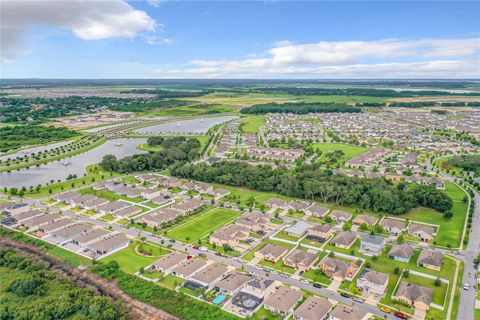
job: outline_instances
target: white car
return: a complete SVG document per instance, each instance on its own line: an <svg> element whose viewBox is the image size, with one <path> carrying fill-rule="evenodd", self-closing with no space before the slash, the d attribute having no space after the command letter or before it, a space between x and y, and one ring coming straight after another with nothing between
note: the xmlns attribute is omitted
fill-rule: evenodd
<svg viewBox="0 0 480 320"><path fill-rule="evenodd" d="M463 289L465 290L469 290L469 284L464 284Z"/></svg>
<svg viewBox="0 0 480 320"><path fill-rule="evenodd" d="M305 284L309 284L309 281L304 279L305 280L301 280L301 282Z"/></svg>
<svg viewBox="0 0 480 320"><path fill-rule="evenodd" d="M255 269L260 270L264 269L261 267L263 266L258 265L255 265Z"/></svg>
<svg viewBox="0 0 480 320"><path fill-rule="evenodd" d="M276 275L279 273L277 271L273 270L271 272L272 274Z"/></svg>
<svg viewBox="0 0 480 320"><path fill-rule="evenodd" d="M208 250L208 248L204 246L203 246L199 248L200 251L207 252Z"/></svg>

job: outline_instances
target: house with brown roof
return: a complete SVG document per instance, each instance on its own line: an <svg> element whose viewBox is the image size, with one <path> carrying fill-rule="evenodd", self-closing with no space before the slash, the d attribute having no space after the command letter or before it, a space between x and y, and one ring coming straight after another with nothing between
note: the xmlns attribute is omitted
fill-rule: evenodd
<svg viewBox="0 0 480 320"><path fill-rule="evenodd" d="M359 215L354 218L353 223L355 225L360 225L364 224L368 226L369 227L373 226L378 222L378 218L374 217L370 215L366 215L362 214L363 215Z"/></svg>
<svg viewBox="0 0 480 320"><path fill-rule="evenodd" d="M44 212L38 209L33 209L17 214L13 215L13 217L18 221L16 222L20 223L25 220L43 215L44 213Z"/></svg>
<svg viewBox="0 0 480 320"><path fill-rule="evenodd" d="M382 296L386 291L389 279L389 275L385 273L380 272L367 269L364 269L360 275L357 280L357 286L361 291L376 294Z"/></svg>
<svg viewBox="0 0 480 320"><path fill-rule="evenodd" d="M284 209L287 203L287 201L282 199L276 198L272 198L270 199L265 201L264 203L265 207L272 209Z"/></svg>
<svg viewBox="0 0 480 320"><path fill-rule="evenodd" d="M337 279L342 281L346 279L348 280L352 279L356 272L358 267L354 261L349 262L345 261L334 258L329 257L325 257L320 263L319 268L329 277L333 279Z"/></svg>
<svg viewBox="0 0 480 320"><path fill-rule="evenodd" d="M408 244L402 244L400 245L394 244L388 254L388 258L391 259L402 262L408 263L414 252L414 250L412 246Z"/></svg>
<svg viewBox="0 0 480 320"><path fill-rule="evenodd" d="M402 280L396 293L392 297L393 300L396 300L412 306L419 309L428 310L432 301L433 293L434 289L415 284L403 281Z"/></svg>
<svg viewBox="0 0 480 320"><path fill-rule="evenodd" d="M181 277L185 279L189 278L192 274L199 270L207 265L207 262L204 261L206 260L193 258L193 259L186 260L182 262L175 267L171 270L174 275Z"/></svg>
<svg viewBox="0 0 480 320"><path fill-rule="evenodd" d="M340 210L335 210L331 212L329 216L335 221L340 222L345 222L349 221L352 217L352 214L348 212Z"/></svg>
<svg viewBox="0 0 480 320"><path fill-rule="evenodd" d="M409 225L408 232L409 234L418 237L423 242L428 243L432 240L436 233L436 228L432 226L423 224L416 223L412 223Z"/></svg>
<svg viewBox="0 0 480 320"><path fill-rule="evenodd" d="M114 212L128 207L131 206L129 203L120 201L112 201L112 202L102 205L97 208L97 211L102 214L110 214L114 213Z"/></svg>
<svg viewBox="0 0 480 320"><path fill-rule="evenodd" d="M66 218L62 218L51 223L39 227L39 231L46 232L44 233L49 233L76 223L74 220Z"/></svg>
<svg viewBox="0 0 480 320"><path fill-rule="evenodd" d="M161 195L162 193L160 190L156 189L142 189L140 195L143 199L150 200L157 197Z"/></svg>
<svg viewBox="0 0 480 320"><path fill-rule="evenodd" d="M288 252L288 248L283 246L271 244L272 243L266 243L261 249L256 251L254 254L255 257L269 261L273 263L277 263L281 257L287 253Z"/></svg>
<svg viewBox="0 0 480 320"><path fill-rule="evenodd" d="M334 237L330 242L330 245L341 248L348 249L353 245L357 238L357 236L355 232L351 231L342 231L337 234Z"/></svg>
<svg viewBox="0 0 480 320"><path fill-rule="evenodd" d="M243 287L244 284L252 278L250 275L246 274L236 271L232 271L223 277L222 279L215 283L215 289L224 294L232 295L236 293L239 289Z"/></svg>
<svg viewBox="0 0 480 320"><path fill-rule="evenodd" d="M370 317L368 312L362 309L356 308L358 307L349 306L342 304L338 304L335 309L331 312L328 320L365 320L370 318L368 317Z"/></svg>
<svg viewBox="0 0 480 320"><path fill-rule="evenodd" d="M99 240L98 239L110 233L105 230L100 228L98 228L89 231L85 233L83 233L72 238L71 242L75 244L80 246L84 246Z"/></svg>
<svg viewBox="0 0 480 320"><path fill-rule="evenodd" d="M201 208L204 204L201 199L195 198L191 198L193 199L188 199L184 201L172 204L169 208L175 210L179 211L182 215L188 215L193 213Z"/></svg>
<svg viewBox="0 0 480 320"><path fill-rule="evenodd" d="M321 218L327 215L329 211L329 208L317 205L312 205L303 210L305 213L311 215L315 217L319 217Z"/></svg>
<svg viewBox="0 0 480 320"><path fill-rule="evenodd" d="M328 224L313 224L307 231L307 239L311 241L324 242L333 235L334 231L334 227Z"/></svg>
<svg viewBox="0 0 480 320"><path fill-rule="evenodd" d="M425 267L426 268L439 271L441 268L443 261L443 254L439 251L431 249L423 249L420 253L420 254L417 260L417 266Z"/></svg>
<svg viewBox="0 0 480 320"><path fill-rule="evenodd" d="M132 216L136 215L142 212L142 210L140 207L132 205L132 206L127 207L116 211L112 213L115 217L120 218L128 218Z"/></svg>
<svg viewBox="0 0 480 320"><path fill-rule="evenodd" d="M190 280L198 283L203 286L208 287L213 283L221 278L223 274L225 274L228 270L226 267L218 263L215 262L210 264L198 271L190 277Z"/></svg>
<svg viewBox="0 0 480 320"><path fill-rule="evenodd" d="M49 213L51 214L45 214L33 217L22 221L20 224L25 227L32 229L40 227L47 224L52 223L61 217L60 215L53 213Z"/></svg>
<svg viewBox="0 0 480 320"><path fill-rule="evenodd" d="M405 229L406 225L404 221L399 220L395 219L385 218L380 222L380 226L382 226L384 230L388 231L391 235L396 236L400 235Z"/></svg>
<svg viewBox="0 0 480 320"><path fill-rule="evenodd" d="M209 242L218 246L222 246L227 245L234 249L241 249L241 241L245 241L249 236L248 230L236 224L232 224L218 229L212 233L209 239Z"/></svg>
<svg viewBox="0 0 480 320"><path fill-rule="evenodd" d="M63 228L50 232L50 234L51 238L55 239L55 242L58 243L66 241L71 239L83 233L86 233L94 229L93 228L93 227L87 224L82 222L77 223L66 226Z"/></svg>
<svg viewBox="0 0 480 320"><path fill-rule="evenodd" d="M157 270L163 273L168 274L169 270L174 267L178 265L178 264L186 259L186 255L174 251L162 257L151 264L150 266L152 270Z"/></svg>
<svg viewBox="0 0 480 320"><path fill-rule="evenodd" d="M285 209L290 210L302 212L311 205L310 203L294 200L292 201L291 201L285 205Z"/></svg>
<svg viewBox="0 0 480 320"><path fill-rule="evenodd" d="M318 255L314 253L309 252L299 249L295 249L289 254L283 258L285 265L289 266L301 271L305 272L312 267L317 260L318 259Z"/></svg>
<svg viewBox="0 0 480 320"><path fill-rule="evenodd" d="M76 197L70 200L69 203L74 206L83 208L88 202L98 199L98 197L92 195L88 195L88 194L86 195L82 195L78 197Z"/></svg>
<svg viewBox="0 0 480 320"><path fill-rule="evenodd" d="M286 286L281 287L265 300L264 307L268 310L277 315L285 316L293 312L294 308L297 304L303 297L303 293L298 289L294 289Z"/></svg>
<svg viewBox="0 0 480 320"><path fill-rule="evenodd" d="M314 296L310 296L293 312L293 316L295 320L321 320L326 319L327 314L329 313L333 306L327 299L320 297Z"/></svg>
<svg viewBox="0 0 480 320"><path fill-rule="evenodd" d="M255 276L245 283L241 291L254 295L256 297L261 298L268 297L275 289L275 285L276 281L270 278L262 276Z"/></svg>
<svg viewBox="0 0 480 320"><path fill-rule="evenodd" d="M230 194L231 192L232 191L225 189L220 189L222 188L218 189L212 190L210 194L217 200L221 198Z"/></svg>
<svg viewBox="0 0 480 320"><path fill-rule="evenodd" d="M88 201L83 204L83 208L86 210L96 210L98 207L109 203L109 200L102 198L97 198L90 201Z"/></svg>
<svg viewBox="0 0 480 320"><path fill-rule="evenodd" d="M251 212L253 213L246 214L236 220L235 224L239 226L252 232L264 231L264 230L268 229L269 224L269 220L265 215L265 214L258 212Z"/></svg>

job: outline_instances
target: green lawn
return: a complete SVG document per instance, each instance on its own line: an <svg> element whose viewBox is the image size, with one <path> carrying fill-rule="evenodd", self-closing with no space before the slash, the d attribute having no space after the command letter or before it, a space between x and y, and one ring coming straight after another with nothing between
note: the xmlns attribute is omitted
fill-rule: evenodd
<svg viewBox="0 0 480 320"><path fill-rule="evenodd" d="M209 104L195 103L190 105L167 108L161 108L154 110L150 110L142 113L148 115L160 116L177 117L197 116L202 115L210 115L224 113L233 112L238 110L238 106L233 106L218 104Z"/></svg>
<svg viewBox="0 0 480 320"><path fill-rule="evenodd" d="M98 220L106 222L109 222L115 219L116 218L112 215L111 214L107 214L107 215L102 216L98 218Z"/></svg>
<svg viewBox="0 0 480 320"><path fill-rule="evenodd" d="M274 237L278 238L283 239L291 241L296 242L300 239L296 237L288 234L283 230L274 235L276 236Z"/></svg>
<svg viewBox="0 0 480 320"><path fill-rule="evenodd" d="M211 232L221 227L241 215L241 212L220 208L216 208L205 213L195 218L172 231L168 232L167 236L173 239L189 243L193 242L207 235Z"/></svg>
<svg viewBox="0 0 480 320"><path fill-rule="evenodd" d="M467 214L467 209L468 205L462 201L465 195L466 195L461 188L450 182L445 182L445 186L446 188L445 193L453 199L454 203L453 210L453 217L448 220L443 218L442 215L434 210L427 208L420 208L412 209L409 213L399 216L402 218L428 223L440 225L437 235L434 239L435 243L440 246L449 246L453 248L458 248L460 245L465 221Z"/></svg>
<svg viewBox="0 0 480 320"><path fill-rule="evenodd" d="M259 131L260 126L264 124L265 120L265 116L251 116L253 117L249 117L243 118L240 122L240 130L244 133L258 133Z"/></svg>
<svg viewBox="0 0 480 320"><path fill-rule="evenodd" d="M131 184L137 184L138 182L138 180L133 176L130 176L122 178L122 182L124 183Z"/></svg>
<svg viewBox="0 0 480 320"><path fill-rule="evenodd" d="M263 307L261 307L255 314L251 316L251 319L254 320L278 320L283 318L281 317L276 317L268 310Z"/></svg>
<svg viewBox="0 0 480 320"><path fill-rule="evenodd" d="M315 150L319 150L322 152L322 156L317 161L324 161L328 159L325 156L325 154L332 152L336 150L341 150L345 154L337 161L342 164L346 161L359 155L367 151L368 149L364 147L353 145L334 143L318 143L312 145Z"/></svg>
<svg viewBox="0 0 480 320"><path fill-rule="evenodd" d="M352 103L356 102L360 103L367 102L381 102L386 101L389 97L383 97L361 96L357 96L337 95L327 95L323 96L306 96L299 98L303 101L308 102L324 102L347 103Z"/></svg>
<svg viewBox="0 0 480 320"><path fill-rule="evenodd" d="M116 261L120 264L120 269L128 273L134 273L147 266L153 262L159 259L159 257L169 252L167 249L162 248L155 246L147 244L143 244L143 248L147 251L152 250L152 256L145 256L137 253L135 249L140 242L132 241L128 247L121 250L101 260L102 262L106 263L110 261Z"/></svg>
<svg viewBox="0 0 480 320"><path fill-rule="evenodd" d="M263 260L259 261L259 264L263 266L268 268L277 270L283 273L292 274L294 274L296 270L295 269L284 264L284 263L281 258L276 264L275 262L275 264L269 261Z"/></svg>
<svg viewBox="0 0 480 320"><path fill-rule="evenodd" d="M183 279L175 276L171 274L169 274L158 281L155 283L162 287L172 290L173 290L184 281Z"/></svg>

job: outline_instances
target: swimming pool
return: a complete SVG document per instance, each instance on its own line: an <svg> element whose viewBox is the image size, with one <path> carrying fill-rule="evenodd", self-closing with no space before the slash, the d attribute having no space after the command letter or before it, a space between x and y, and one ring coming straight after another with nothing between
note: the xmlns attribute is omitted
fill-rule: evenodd
<svg viewBox="0 0 480 320"><path fill-rule="evenodd" d="M216 297L213 301L214 304L219 304L223 302L226 298L226 296L224 295L220 295Z"/></svg>

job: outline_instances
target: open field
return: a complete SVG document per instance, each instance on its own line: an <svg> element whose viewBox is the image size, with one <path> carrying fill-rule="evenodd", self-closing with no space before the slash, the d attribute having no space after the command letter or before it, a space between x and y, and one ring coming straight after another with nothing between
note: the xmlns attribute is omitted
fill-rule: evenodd
<svg viewBox="0 0 480 320"><path fill-rule="evenodd" d="M326 159L325 154L336 151L337 150L341 150L344 154L338 161L343 164L344 162L357 156L367 151L367 148L353 145L333 143L318 143L313 145L314 150L318 150L322 152L322 156L317 160L322 161L328 160Z"/></svg>
<svg viewBox="0 0 480 320"><path fill-rule="evenodd" d="M95 190L91 188L86 188L78 191L80 192L78 193L84 194L88 194L92 195L106 199L110 201L121 200L125 200L131 202L139 203L143 201L144 201L144 199L140 197L130 198L125 196L119 195L111 191L105 190Z"/></svg>
<svg viewBox="0 0 480 320"><path fill-rule="evenodd" d="M252 116L254 117L249 117L243 118L240 122L240 128L241 132L246 133L258 133L259 131L260 126L264 124L265 118L264 116Z"/></svg>
<svg viewBox="0 0 480 320"><path fill-rule="evenodd" d="M136 241L132 241L128 247L121 250L113 254L102 259L102 262L116 261L120 264L120 269L128 273L134 273L147 266L153 262L159 259L159 257L168 253L168 250L155 246L146 243L142 244L143 250L149 252L151 249L151 256L142 255L137 252L140 243Z"/></svg>
<svg viewBox="0 0 480 320"><path fill-rule="evenodd" d="M440 226L437 235L434 239L434 244L447 247L456 248L460 247L463 230L463 228L467 214L467 210L468 204L463 202L463 199L466 195L463 190L456 185L450 182L445 182L445 186L446 188L445 193L453 199L453 217L448 220L443 218L441 214L429 208L417 208L413 209L408 213L400 216L401 218L419 221L432 224L436 224Z"/></svg>
<svg viewBox="0 0 480 320"><path fill-rule="evenodd" d="M240 108L230 105L226 105L214 103L197 103L194 104L169 108L163 108L155 110L151 110L141 113L148 116L156 116L177 117L196 116L217 114L224 113L235 112ZM193 99L198 100L197 97Z"/></svg>
<svg viewBox="0 0 480 320"><path fill-rule="evenodd" d="M241 212L220 208L216 208L197 216L193 219L177 228L172 231L168 232L167 236L173 239L189 243L193 242L205 236L236 218L241 215Z"/></svg>

